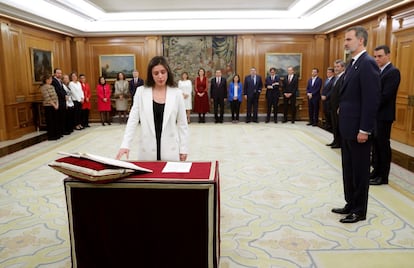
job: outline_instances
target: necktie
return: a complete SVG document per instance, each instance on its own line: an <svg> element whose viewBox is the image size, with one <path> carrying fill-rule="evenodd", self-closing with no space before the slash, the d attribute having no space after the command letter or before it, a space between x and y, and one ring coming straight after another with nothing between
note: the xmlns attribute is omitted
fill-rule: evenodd
<svg viewBox="0 0 414 268"><path fill-rule="evenodd" d="M292 80L292 76L290 74L289 77L288 82L290 83Z"/></svg>
<svg viewBox="0 0 414 268"><path fill-rule="evenodd" d="M134 78L134 84L137 84L137 78Z"/></svg>
<svg viewBox="0 0 414 268"><path fill-rule="evenodd" d="M273 77L272 75L271 80L274 81L274 76Z"/></svg>
<svg viewBox="0 0 414 268"><path fill-rule="evenodd" d="M253 76L253 80L255 86L256 83L256 76Z"/></svg>

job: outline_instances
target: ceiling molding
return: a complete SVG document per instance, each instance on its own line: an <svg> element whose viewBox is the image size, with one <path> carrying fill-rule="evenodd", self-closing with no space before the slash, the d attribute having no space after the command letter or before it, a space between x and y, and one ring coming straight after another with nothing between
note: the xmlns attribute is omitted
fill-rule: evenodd
<svg viewBox="0 0 414 268"><path fill-rule="evenodd" d="M275 18L267 17L270 13L262 18L247 18L239 19L236 14L232 20L226 20L223 18L218 18L190 19L184 24L198 23L203 26L198 29L175 28L167 28L176 25L183 25L186 19L164 20L151 18L134 21L129 21L126 25L133 26L126 30L118 26L117 30L93 30L92 27L87 28L88 22L92 26L96 24L102 23L102 28L119 22L118 20L113 22L104 20L96 21L96 14L90 15L71 6L67 0L37 0L49 3L56 7L62 9L62 15L64 11L78 16L80 21L84 21L78 29L43 17L26 11L14 6L7 5L3 2L11 3L14 0L0 0L0 13L9 18L42 28L65 34L69 36L105 36L172 35L215 34L249 34L310 33L315 34L328 33L351 24L356 23L369 15L382 12L400 5L410 2L409 0L374 0L358 7L350 12L338 16L334 19L311 28L306 24L310 16L317 16L325 7L338 0L326 0L314 1L312 6L305 11L301 16L295 19L291 14L289 20L302 20L306 27L289 28L280 23L273 23L284 18ZM291 0L291 6L293 6L301 1L310 1L308 0ZM244 28L239 27L245 20L251 24ZM140 28L142 25L151 26L146 29ZM121 5L122 0L118 0L116 4ZM94 5L91 1L85 0L90 5ZM279 28L272 28L273 24ZM264 11L265 12L272 12L272 10ZM124 10L129 9L124 6ZM102 8L100 11L105 12Z"/></svg>

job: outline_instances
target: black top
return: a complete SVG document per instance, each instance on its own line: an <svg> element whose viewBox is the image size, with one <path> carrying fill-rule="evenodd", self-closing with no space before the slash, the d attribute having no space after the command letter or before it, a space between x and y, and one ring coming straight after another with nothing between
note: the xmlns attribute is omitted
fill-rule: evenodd
<svg viewBox="0 0 414 268"><path fill-rule="evenodd" d="M154 101L153 100L153 105L154 121L156 137L157 149L157 160L161 160L161 137L163 121L163 116L165 105L166 104L161 104Z"/></svg>

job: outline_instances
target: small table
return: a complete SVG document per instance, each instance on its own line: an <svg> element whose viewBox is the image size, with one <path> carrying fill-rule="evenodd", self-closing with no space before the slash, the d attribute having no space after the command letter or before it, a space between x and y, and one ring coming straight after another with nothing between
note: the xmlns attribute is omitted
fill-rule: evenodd
<svg viewBox="0 0 414 268"><path fill-rule="evenodd" d="M153 170L153 173L136 175L107 184L99 184L80 181L72 178L66 178L64 182L68 211L72 261L73 267L202 267L214 268L218 267L220 251L219 223L220 219L219 202L219 179L218 162L193 162L189 173L161 173L166 162L136 162L139 166Z"/></svg>

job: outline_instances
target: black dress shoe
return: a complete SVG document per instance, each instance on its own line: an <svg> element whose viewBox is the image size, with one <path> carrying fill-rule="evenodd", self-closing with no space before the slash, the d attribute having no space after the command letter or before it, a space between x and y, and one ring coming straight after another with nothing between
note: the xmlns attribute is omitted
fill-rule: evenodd
<svg viewBox="0 0 414 268"><path fill-rule="evenodd" d="M376 179L374 178L378 177L377 173L374 171L370 173L369 179L371 180L372 179Z"/></svg>
<svg viewBox="0 0 414 268"><path fill-rule="evenodd" d="M350 214L345 217L341 219L340 220L341 223L355 223L359 221L366 220L366 217L364 216L353 213Z"/></svg>
<svg viewBox="0 0 414 268"><path fill-rule="evenodd" d="M305 125L309 126L314 124L313 123L308 123Z"/></svg>
<svg viewBox="0 0 414 268"><path fill-rule="evenodd" d="M336 143L332 142L328 144L325 145L327 146L331 146L335 144Z"/></svg>
<svg viewBox="0 0 414 268"><path fill-rule="evenodd" d="M350 213L350 209L346 207L342 207L344 208L333 208L331 211L331 212L339 214L348 214Z"/></svg>
<svg viewBox="0 0 414 268"><path fill-rule="evenodd" d="M331 148L335 149L336 148L340 148L342 147L338 144L335 144L331 145Z"/></svg>
<svg viewBox="0 0 414 268"><path fill-rule="evenodd" d="M377 185L385 184L389 183L387 182L381 177L375 177L377 178L370 179L369 184L372 185Z"/></svg>

